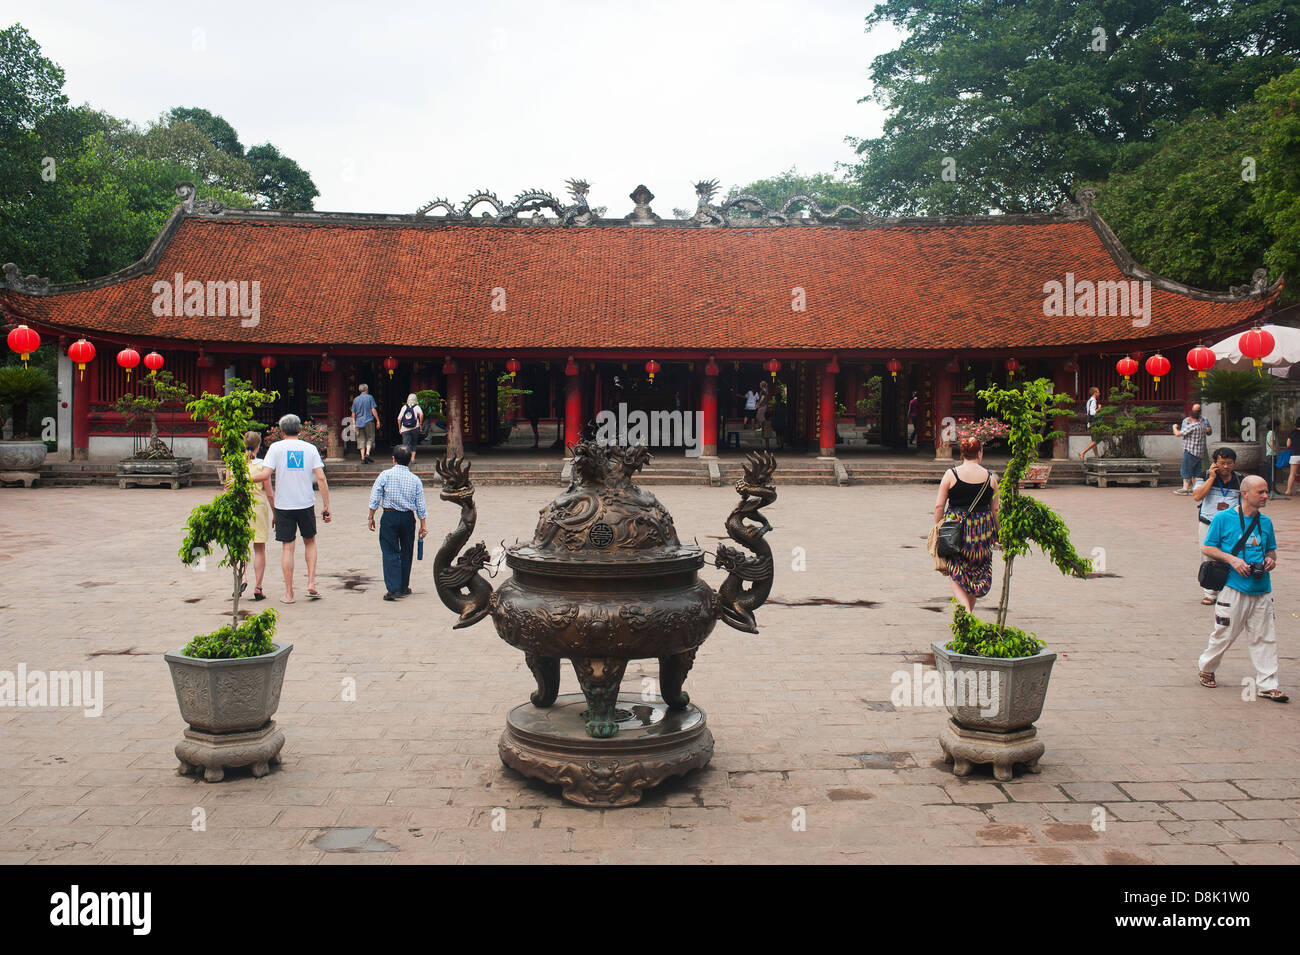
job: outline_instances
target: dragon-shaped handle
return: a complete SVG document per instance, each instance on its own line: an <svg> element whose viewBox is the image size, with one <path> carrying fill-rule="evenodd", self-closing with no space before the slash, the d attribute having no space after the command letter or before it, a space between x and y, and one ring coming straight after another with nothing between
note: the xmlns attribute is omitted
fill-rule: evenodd
<svg viewBox="0 0 1300 955"><path fill-rule="evenodd" d="M447 607L460 616L453 629L468 627L482 620L489 612L489 603L493 589L489 581L478 573L489 561L489 552L483 542L476 544L457 559L457 554L473 532L478 514L473 499L474 489L469 477L470 463L463 458L451 457L435 463L436 470L443 480L441 499L457 504L462 508L458 526L446 536L434 559L433 568L435 587L440 598Z"/></svg>
<svg viewBox="0 0 1300 955"><path fill-rule="evenodd" d="M771 479L777 461L769 451L748 453L742 479L736 482L735 488L742 498L724 524L730 537L753 554L749 557L737 549L721 544L717 548L715 564L729 573L718 592L718 613L721 620L733 628L750 633L757 633L754 611L765 602L771 591L774 573L774 567L771 550L764 538L772 528L760 509L775 501L777 495Z"/></svg>

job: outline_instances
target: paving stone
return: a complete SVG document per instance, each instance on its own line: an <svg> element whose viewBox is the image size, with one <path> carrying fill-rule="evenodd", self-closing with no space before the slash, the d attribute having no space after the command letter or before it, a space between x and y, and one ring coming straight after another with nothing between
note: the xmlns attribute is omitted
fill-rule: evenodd
<svg viewBox="0 0 1300 955"><path fill-rule="evenodd" d="M1240 818L1234 811L1222 803L1215 801L1195 801L1186 803L1169 803L1168 808L1182 819L1193 820L1217 820L1236 819Z"/></svg>
<svg viewBox="0 0 1300 955"><path fill-rule="evenodd" d="M281 632L295 643L277 718L287 736L283 764L261 780L239 770L217 785L177 776L172 750L182 731L170 678L156 655L218 624L226 607L218 578L173 566L179 526L211 490L199 487L161 495L102 488L34 489L31 497L48 517L39 527L16 517L30 508L26 495L0 494L0 553L8 586L28 596L20 612L0 606L0 657L44 669L84 668L92 650L134 645L148 655L94 657L111 692L100 719L54 710L0 708L0 862L88 864L294 863L299 864L543 863L1162 864L1228 863L1291 864L1300 857L1300 746L1286 707L1247 706L1233 692L1208 694L1188 677L1206 627L1193 575L1199 555L1171 534L1133 535L1133 526L1191 527L1184 501L1160 490L1053 487L1045 494L1073 528L1081 553L1103 545L1114 579L1066 580L1038 555L1017 563L1013 610L1060 652L1039 732L1047 748L1039 773L999 784L984 766L962 781L941 760L936 738L947 714L936 708L869 709L863 702L889 700L896 672L910 676L913 656L947 634L944 616L924 608L947 603L939 575L909 572L920 549L884 574L877 555L917 541L905 514L926 522L934 486L857 485L844 488L785 486L770 514L775 549L804 546L815 574L778 573L770 603L759 611L760 634L744 637L719 628L702 650L687 687L707 713L717 743L713 763L625 810L584 810L500 765L495 745L506 713L534 689L521 655L480 624L471 653L427 583L397 606L377 601L378 548L362 521L338 520L319 535L325 601L281 607ZM479 535L490 541L526 536L557 487L484 487L478 489ZM685 539L713 534L736 499L731 488L655 487ZM326 854L310 844L324 829L370 828L397 851ZM140 593L150 594L169 631L149 637L136 626ZM332 498L340 518L365 514L366 488L338 488ZM1220 669L1226 687L1252 672L1244 646L1234 646ZM1273 575L1279 593L1300 589L1300 562L1285 561ZM434 539L449 529L456 513L430 495ZM630 665L626 689L656 675L653 660ZM859 600L866 586L873 608L799 603L817 598ZM339 700L344 675L357 679L358 701ZM1186 583L1150 590L1150 570ZM842 545L863 538L878 543L871 556ZM207 812L207 832L190 829L195 806ZM1283 685L1298 660L1282 645ZM1061 606L1088 605L1087 619L1061 615ZM347 575L372 578L366 590L343 587ZM790 828L796 806L806 810L806 832ZM505 832L490 829L496 808L505 809ZM1106 830L1091 828L1097 807L1105 806ZM576 688L566 664L563 693Z"/></svg>

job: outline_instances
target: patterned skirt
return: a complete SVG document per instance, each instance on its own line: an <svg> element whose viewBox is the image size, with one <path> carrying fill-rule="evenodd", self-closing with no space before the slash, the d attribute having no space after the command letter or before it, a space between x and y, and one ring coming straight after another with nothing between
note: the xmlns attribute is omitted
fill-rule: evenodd
<svg viewBox="0 0 1300 955"><path fill-rule="evenodd" d="M949 510L944 515L944 520L965 520L961 557L949 561L951 578L966 592L976 597L982 597L988 594L992 586L992 546L996 537L996 521L992 509L972 512L967 518L964 509L958 511Z"/></svg>

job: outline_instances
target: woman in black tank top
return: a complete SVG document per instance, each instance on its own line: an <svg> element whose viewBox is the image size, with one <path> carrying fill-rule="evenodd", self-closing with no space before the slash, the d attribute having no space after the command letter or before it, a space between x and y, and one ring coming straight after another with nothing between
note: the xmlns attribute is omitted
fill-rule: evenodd
<svg viewBox="0 0 1300 955"><path fill-rule="evenodd" d="M962 520L963 526L962 556L949 561L950 578L954 596L969 611L973 611L976 598L988 595L992 585L992 546L997 534L997 477L982 466L982 444L977 438L967 437L961 441L962 464L946 472L940 484L934 511L936 523L951 520ZM965 479L958 471L966 472Z"/></svg>

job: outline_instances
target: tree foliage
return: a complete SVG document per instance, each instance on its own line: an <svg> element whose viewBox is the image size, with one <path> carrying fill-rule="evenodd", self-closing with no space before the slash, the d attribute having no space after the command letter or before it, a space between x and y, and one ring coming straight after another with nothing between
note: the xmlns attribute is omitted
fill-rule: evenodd
<svg viewBox="0 0 1300 955"><path fill-rule="evenodd" d="M1071 396L1053 393L1051 380L1041 378L1025 382L1013 390L994 387L981 390L980 395L990 411L1009 426L1010 459L999 485L999 524L998 539L1004 562L1003 584L996 627L999 631L1006 627L1012 570L1015 559L1028 553L1032 543L1064 574L1085 577L1091 570L1091 561L1079 557L1069 538L1069 531L1063 520L1049 507L1037 499L1022 495L1019 484L1030 464L1037 460L1040 443L1060 437L1060 431L1045 431L1050 418L1071 413Z"/></svg>
<svg viewBox="0 0 1300 955"><path fill-rule="evenodd" d="M29 406L53 400L57 391L55 381L48 372L38 367L23 367L19 365L0 366L0 407L7 406L12 409L12 415L14 438L21 440L29 437L30 421Z"/></svg>
<svg viewBox="0 0 1300 955"><path fill-rule="evenodd" d="M773 177L756 180L746 185L730 187L724 201L728 201L742 195L753 196L761 200L769 209L780 209L786 200L795 195L805 195L816 200L826 212L841 204L849 204L861 208L861 198L856 183L825 173L800 174L795 166ZM754 214L740 206L730 213L734 218Z"/></svg>
<svg viewBox="0 0 1300 955"><path fill-rule="evenodd" d="M0 261L14 261L25 270L61 283L106 275L132 264L143 255L176 206L175 183L194 181L200 198L212 198L234 208L252 207L310 209L317 188L298 164L268 144L245 153L232 126L225 119L199 107L177 107L143 129L87 106L69 107L63 91L64 71L42 54L38 44L19 23L0 33Z"/></svg>
<svg viewBox="0 0 1300 955"><path fill-rule="evenodd" d="M210 554L214 545L219 545L226 552L219 565L232 567L233 581L231 632L239 631L238 611L241 578L249 557L252 540L253 497L245 453L244 435L255 426L255 409L278 400L278 393L257 390L248 382L233 377L227 383L228 393L221 395L207 393L188 403L187 409L195 420L206 420L229 476L227 489L212 501L194 508L187 521L187 531L179 552L182 562L188 566Z"/></svg>
<svg viewBox="0 0 1300 955"><path fill-rule="evenodd" d="M1077 183L1104 180L1124 148L1153 140L1161 123L1177 124L1199 109L1219 115L1249 101L1258 86L1295 67L1300 56L1300 6L1293 0L1184 0L1159 4L1143 0L1025 0L1013 4L998 0L882 0L867 17L868 26L889 22L908 34L898 48L876 57L871 67L874 99L891 111L880 137L851 140L862 159L854 172L863 196L877 214L968 214L1046 210L1072 194ZM944 177L946 158L954 175Z"/></svg>

